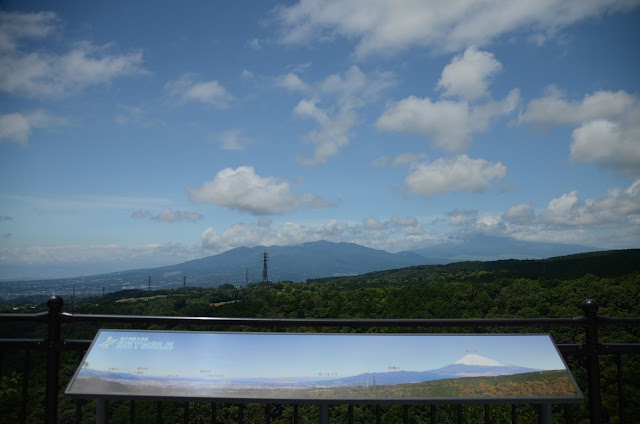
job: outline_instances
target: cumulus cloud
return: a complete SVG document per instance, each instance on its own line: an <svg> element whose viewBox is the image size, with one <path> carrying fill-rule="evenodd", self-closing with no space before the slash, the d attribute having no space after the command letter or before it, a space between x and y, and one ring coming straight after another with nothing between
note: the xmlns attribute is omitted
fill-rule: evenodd
<svg viewBox="0 0 640 424"><path fill-rule="evenodd" d="M295 116L314 119L319 126L320 130L312 130L303 137L303 141L314 145L314 151L312 155L298 154L298 162L303 165L322 164L348 146L350 141L350 130L356 125L358 109L377 99L381 92L395 83L393 74L386 72L374 72L367 74L354 65L342 74L332 74L320 81L313 83L303 82L298 75L292 73L276 78L276 85L285 88L290 91L303 93L310 96L300 100L293 110Z"/></svg>
<svg viewBox="0 0 640 424"><path fill-rule="evenodd" d="M218 172L214 179L206 182L200 187L195 188L187 187L187 191L191 200L197 203L210 203L231 209L244 211L254 215L275 215L295 211L302 207L313 208L330 206L330 204L311 194L295 194L291 189L290 182L273 177L262 177L256 174L253 167L247 166L241 166L236 169L226 168Z"/></svg>
<svg viewBox="0 0 640 424"><path fill-rule="evenodd" d="M501 180L507 175L507 167L500 162L491 163L483 159L473 159L466 155L460 155L452 158L441 158L429 163L422 163L412 168L404 182L407 190L411 193L421 195L427 198L448 192L462 190L477 193L489 188L493 180Z"/></svg>
<svg viewBox="0 0 640 424"><path fill-rule="evenodd" d="M636 247L640 241L640 179L636 179L627 189L613 188L597 199L582 199L576 189L550 200L542 209L536 209L532 203L521 203L511 206L502 214L490 211L461 211L455 210L449 213L449 225L459 228L458 233L480 233L526 241L581 245L614 249Z"/></svg>
<svg viewBox="0 0 640 424"><path fill-rule="evenodd" d="M550 200L544 208L536 209L532 203L521 203L511 206L502 215L485 213L484 219L474 218L464 223L467 229L529 241L538 241L558 243L572 243L610 248L622 248L636 246L640 240L640 179L636 179L625 189L613 188L601 197L594 199L581 199L577 190L570 191Z"/></svg>
<svg viewBox="0 0 640 424"><path fill-rule="evenodd" d="M109 46L97 47L88 42L83 42L78 44L70 51L63 54L56 54L44 52L24 53L18 50L6 52L0 56L0 90L10 94L29 97L63 97L75 94L87 87L95 85L109 84L114 78L148 73L142 66L142 52L123 54L108 54Z"/></svg>
<svg viewBox="0 0 640 424"><path fill-rule="evenodd" d="M625 191L618 188L610 189L606 195L598 199L587 199L581 201L576 190L572 191L550 201L545 210L541 212L539 218L546 225L575 227L582 226L604 226L626 222L630 224L640 224L640 179L636 179Z"/></svg>
<svg viewBox="0 0 640 424"><path fill-rule="evenodd" d="M0 144L4 141L13 142L24 145L26 145L33 129L44 128L50 128L56 126L68 124L65 118L56 117L41 111L37 111L26 115L19 113L13 113L0 115Z"/></svg>
<svg viewBox="0 0 640 424"><path fill-rule="evenodd" d="M315 100L303 100L298 103L293 112L296 116L313 118L320 125L320 129L311 131L304 136L305 141L315 146L313 154L311 156L300 154L298 157L298 163L305 165L323 164L330 158L349 145L349 133L356 122L356 115L354 111L349 109L342 109L337 112L332 113L330 110L317 107Z"/></svg>
<svg viewBox="0 0 640 424"><path fill-rule="evenodd" d="M303 225L291 222L286 222L276 227L271 225L271 221L260 221L255 225L248 225L244 223L235 224L219 234L211 227L207 228L201 235L201 246L206 249L212 249L218 251L222 251L241 246L272 245L296 245L306 242L324 240L338 240L349 228L349 224L344 221L332 219L326 223L316 227Z"/></svg>
<svg viewBox="0 0 640 424"><path fill-rule="evenodd" d="M521 203L511 207L504 213L503 218L507 222L515 224L525 224L532 223L535 219L536 214L531 204L527 203Z"/></svg>
<svg viewBox="0 0 640 424"><path fill-rule="evenodd" d="M373 54L390 55L412 47L424 47L451 52L473 45L482 46L503 35L517 33L536 40L542 40L548 38L564 27L587 18L613 12L630 10L637 5L636 1L617 2L602 0L586 2L582 0L552 0L541 2L516 2L509 0L501 0L480 2L469 0L452 2L412 0L329 0L323 1L301 0L290 6L275 8L274 15L281 28L281 42L289 44L305 44L318 40L332 39L337 36L356 40L355 55L361 57Z"/></svg>
<svg viewBox="0 0 640 424"><path fill-rule="evenodd" d="M245 246L251 247L259 245L269 246L274 245L282 246L297 245L307 242L323 240L339 242L347 241L370 247L392 251L406 250L416 245L424 242L433 241L436 236L427 233L415 217L392 217L383 221L370 216L361 223L353 223L336 219L330 219L323 223L311 225L290 222L274 225L269 219L262 219L252 225L244 223L235 224L223 230L217 231L212 227L207 228L202 234L200 240L202 248L214 252L222 252L236 247Z"/></svg>
<svg viewBox="0 0 640 424"><path fill-rule="evenodd" d="M406 132L432 139L436 148L448 152L463 152L470 146L472 129L469 109L469 105L465 102L450 101L446 100L433 102L430 98L418 98L413 95L403 100L388 103L383 114L379 117L376 123L377 128L385 131Z"/></svg>
<svg viewBox="0 0 640 424"><path fill-rule="evenodd" d="M358 66L353 65L343 74L333 74L328 76L324 81L320 82L318 86L320 93L333 95L338 97L339 101L344 104L348 104L353 107L358 107L376 99L382 91L395 84L395 78L393 74L389 72L373 72L368 75L361 71Z"/></svg>
<svg viewBox="0 0 640 424"><path fill-rule="evenodd" d="M310 87L306 83L301 80L299 76L293 73L289 73L282 76L277 77L275 82L276 86L281 87L293 92L301 92L305 93L309 91Z"/></svg>
<svg viewBox="0 0 640 424"><path fill-rule="evenodd" d="M474 47L470 47L461 55L456 56L442 71L441 78L435 87L444 90L443 96L452 97L458 97L471 102L481 97L488 95L488 91L489 79L501 69L501 63L495 59L494 55L488 52L478 50Z"/></svg>
<svg viewBox="0 0 640 424"><path fill-rule="evenodd" d="M441 78L436 87L444 90L443 97L459 97L455 100L445 99L434 101L429 98L422 98L411 96L396 102L388 102L383 113L376 122L377 128L384 131L407 132L429 139L435 148L450 153L460 153L468 150L474 132L487 131L492 120L513 113L520 101L519 90L513 89L503 100L489 100L479 104L477 100L482 97L488 97L488 78L502 66L490 53L470 48L462 56L457 56L444 68Z"/></svg>
<svg viewBox="0 0 640 424"><path fill-rule="evenodd" d="M597 162L602 166L618 170L625 174L640 174L640 108L636 108L633 119L624 119L620 121L596 120L586 123L574 130L571 137L570 154L571 159L583 162Z"/></svg>
<svg viewBox="0 0 640 424"><path fill-rule="evenodd" d="M520 121L540 126L547 127L562 125L573 125L597 119L611 119L623 115L637 100L631 95L621 90L616 92L608 91L597 91L592 94L586 94L581 101L567 100L561 90L554 86L549 86L545 91L545 97L531 100L527 106L526 112L520 117Z"/></svg>
<svg viewBox="0 0 640 424"><path fill-rule="evenodd" d="M475 220L479 212L475 210L459 210L455 209L447 214L449 218L449 225L456 227L467 226L471 221Z"/></svg>
<svg viewBox="0 0 640 424"><path fill-rule="evenodd" d="M544 97L530 101L525 112L520 118L520 122L530 123L535 126L550 127L562 125L578 125L571 134L570 155L571 159L583 162L595 162L605 167L614 169L624 174L638 175L640 171L640 144L638 140L640 136L640 102L637 97L622 91L600 91L585 95L583 99L578 101L567 100L557 88L549 87Z"/></svg>
<svg viewBox="0 0 640 424"><path fill-rule="evenodd" d="M170 81L165 84L165 89L167 90L169 97L176 100L180 103L195 102L199 102L211 105L217 108L227 108L233 97L217 80L205 81L200 81L196 74L188 73L181 76L179 79Z"/></svg>

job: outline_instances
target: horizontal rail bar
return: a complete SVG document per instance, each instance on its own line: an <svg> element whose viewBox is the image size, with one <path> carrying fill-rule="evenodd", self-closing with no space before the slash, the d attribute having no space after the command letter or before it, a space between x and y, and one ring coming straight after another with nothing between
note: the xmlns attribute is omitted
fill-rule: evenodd
<svg viewBox="0 0 640 424"><path fill-rule="evenodd" d="M49 318L49 312L40 312L38 313L4 313L0 314L0 321L14 321L12 322L21 321L34 321L47 322Z"/></svg>
<svg viewBox="0 0 640 424"><path fill-rule="evenodd" d="M610 326L614 325L623 326L640 326L640 318L628 317L608 317L598 316L599 326Z"/></svg>
<svg viewBox="0 0 640 424"><path fill-rule="evenodd" d="M571 318L493 318L445 319L335 319L283 318L244 318L210 317L154 316L132 315L82 314L61 313L57 316L61 323L75 322L150 323L216 325L238 326L309 327L432 327L478 327L521 326L540 326L544 327L555 326L585 327L587 323L584 315ZM50 319L47 311L33 314L15 313L6 313L0 314L0 321L29 321L46 322ZM613 318L598 316L598 326L640 326L640 318Z"/></svg>
<svg viewBox="0 0 640 424"><path fill-rule="evenodd" d="M319 319L297 318L243 318L209 317L152 316L128 315L80 314L61 313L58 317L62 323L77 322L145 323L184 324L191 324L225 326L246 326L295 327L412 327L472 327L527 326L569 326L580 327L586 325L586 320L582 316L571 318L484 318L462 319Z"/></svg>
<svg viewBox="0 0 640 424"><path fill-rule="evenodd" d="M22 339L13 338L9 339L0 339L0 348L4 348L25 349L45 349L48 347L46 341L43 339Z"/></svg>
<svg viewBox="0 0 640 424"><path fill-rule="evenodd" d="M640 344L636 343L637 344L627 343L623 344L613 343L609 343L605 344L601 344L602 348L600 354L616 354L620 353L625 354L640 354Z"/></svg>
<svg viewBox="0 0 640 424"><path fill-rule="evenodd" d="M556 344L556 347L557 345L559 351L563 354L584 355L586 354L584 345L580 344Z"/></svg>

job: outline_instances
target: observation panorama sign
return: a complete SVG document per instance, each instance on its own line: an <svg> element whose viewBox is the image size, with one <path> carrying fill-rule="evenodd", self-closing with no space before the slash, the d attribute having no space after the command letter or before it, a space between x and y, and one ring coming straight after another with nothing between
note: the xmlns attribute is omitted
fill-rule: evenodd
<svg viewBox="0 0 640 424"><path fill-rule="evenodd" d="M74 398L104 399L218 400L227 402L312 403L509 403L524 402L542 404L582 402L583 396L549 335L401 334L247 333L117 330L100 330L64 393Z"/></svg>

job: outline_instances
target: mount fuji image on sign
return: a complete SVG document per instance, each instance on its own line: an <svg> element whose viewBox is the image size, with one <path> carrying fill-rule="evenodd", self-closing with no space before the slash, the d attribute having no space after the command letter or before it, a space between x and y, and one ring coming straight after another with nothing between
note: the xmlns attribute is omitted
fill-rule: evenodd
<svg viewBox="0 0 640 424"><path fill-rule="evenodd" d="M582 401L582 395L550 337L546 335L438 335L416 334L320 334L170 332L150 331L101 330L67 388L66 394L78 398L157 398L226 399L252 401L295 400L333 400L352 401L385 400L390 402L440 400L487 399L492 401L526 399L557 403Z"/></svg>

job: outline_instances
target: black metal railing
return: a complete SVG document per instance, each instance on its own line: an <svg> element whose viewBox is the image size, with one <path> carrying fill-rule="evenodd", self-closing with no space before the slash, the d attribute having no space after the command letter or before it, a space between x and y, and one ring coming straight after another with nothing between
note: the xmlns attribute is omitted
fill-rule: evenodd
<svg viewBox="0 0 640 424"><path fill-rule="evenodd" d="M600 328L612 326L640 327L640 318L614 318L598 315L599 304L590 298L582 303L583 315L570 318L513 318L459 319L302 319L148 316L108 315L100 314L75 314L63 312L63 298L53 295L47 303L48 312L28 314L0 314L0 322L28 322L46 325L46 339L0 339L0 377L3 369L2 355L5 351L24 350L23 371L19 422L26 422L29 385L29 373L32 351L46 352L46 384L44 418L45 424L56 424L58 420L58 406L60 390L60 353L68 351L78 351L78 363L89 346L92 340L62 339L61 326L76 323L112 323L142 325L185 325L208 328L238 326L256 328L315 328L341 327L350 329L361 328L407 328L422 331L434 328L470 328L477 332L493 328L516 327L542 328L555 327L579 328L584 330L584 343L558 344L558 350L566 357L577 357L583 359L587 375L586 389L589 418L592 424L603 422L600 357L604 355L613 355L616 363L616 382L618 414L621 423L625 423L625 400L622 377L622 355L640 355L640 343L600 343L598 332ZM163 413L162 402L157 403L157 422L161 423ZM130 422L135 421L135 401L130 402ZM243 423L244 405L238 405L238 423ZM211 419L215 424L217 404L211 403ZM77 402L76 423L81 421L81 401ZM185 401L184 422L189 422L189 403ZM403 407L403 422L408 423L408 407ZM430 421L435 422L435 406L430 406ZM484 406L484 421L489 422L489 406ZM353 405L348 405L349 422L353 422ZM266 422L269 423L271 406L267 405L265 409ZM516 405L512 405L512 423L516 422ZM462 422L462 406L458 405L458 422ZM376 406L376 422L380 423L380 407ZM294 423L297 423L298 409L297 404L294 408ZM569 410L566 406L564 420L568 423Z"/></svg>

